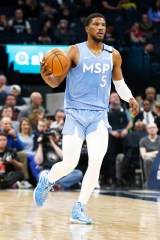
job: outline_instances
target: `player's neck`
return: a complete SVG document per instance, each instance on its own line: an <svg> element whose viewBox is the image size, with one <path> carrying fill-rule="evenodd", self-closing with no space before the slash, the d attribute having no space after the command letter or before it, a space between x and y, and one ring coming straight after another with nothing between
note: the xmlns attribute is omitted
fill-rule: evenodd
<svg viewBox="0 0 160 240"><path fill-rule="evenodd" d="M93 52L94 55L98 55L102 53L101 52L103 51L103 43L101 42L98 43L89 41L89 43L87 40L87 45L90 51Z"/></svg>

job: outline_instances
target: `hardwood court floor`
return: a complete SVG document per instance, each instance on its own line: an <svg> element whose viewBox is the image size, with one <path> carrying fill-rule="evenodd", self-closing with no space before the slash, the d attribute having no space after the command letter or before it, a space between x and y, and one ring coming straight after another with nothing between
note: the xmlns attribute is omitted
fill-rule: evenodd
<svg viewBox="0 0 160 240"><path fill-rule="evenodd" d="M84 225L70 224L69 219L70 211L78 196L79 192L50 192L48 198L44 207L40 208L36 207L33 201L33 190L11 190L9 191L0 191L0 240L79 240L156 240L160 240L160 204L159 199L160 195L158 192L153 196L157 196L157 202L135 199L136 192L131 193L135 198L126 198L127 192L120 197L120 194L112 194L112 192L102 192L102 195L95 191L90 199L87 212L94 220L94 225ZM152 193L149 195L152 197Z"/></svg>

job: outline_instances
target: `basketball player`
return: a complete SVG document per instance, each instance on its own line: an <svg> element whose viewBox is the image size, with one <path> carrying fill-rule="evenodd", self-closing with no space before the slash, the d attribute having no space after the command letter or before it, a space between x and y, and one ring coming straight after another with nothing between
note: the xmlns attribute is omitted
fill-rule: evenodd
<svg viewBox="0 0 160 240"><path fill-rule="evenodd" d="M63 161L54 165L49 173L47 171L40 177L39 182L34 192L34 200L38 206L42 206L46 199L49 191L57 180L71 172L77 165L79 160L82 144L85 138L87 142L89 161L87 170L83 179L81 190L78 200L73 207L70 218L71 222L75 223L92 224L92 219L85 214L84 208L97 183L103 158L107 150L108 140L108 129L111 128L108 122L107 113L108 109L111 84L111 80L112 78L116 90L121 98L122 99L129 103L133 116L137 115L139 111L139 107L131 92L124 81L121 69L121 57L118 51L111 47L102 43L106 29L106 24L104 16L98 13L94 13L86 18L85 25L85 29L88 36L87 41L69 47L67 53L71 63L68 74L58 77L54 77L43 60L41 66L41 73L42 77L47 84L54 88L58 86L64 79L67 75L64 106L66 113L66 118L63 130Z"/></svg>

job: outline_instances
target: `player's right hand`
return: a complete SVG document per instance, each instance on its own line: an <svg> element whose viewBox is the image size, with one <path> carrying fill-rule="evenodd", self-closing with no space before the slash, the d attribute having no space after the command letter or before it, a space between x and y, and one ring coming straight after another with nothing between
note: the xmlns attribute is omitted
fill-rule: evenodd
<svg viewBox="0 0 160 240"><path fill-rule="evenodd" d="M49 77L53 74L52 73L51 69L49 69L47 63L46 65L45 61L42 60L42 62L40 62L40 69L42 77Z"/></svg>

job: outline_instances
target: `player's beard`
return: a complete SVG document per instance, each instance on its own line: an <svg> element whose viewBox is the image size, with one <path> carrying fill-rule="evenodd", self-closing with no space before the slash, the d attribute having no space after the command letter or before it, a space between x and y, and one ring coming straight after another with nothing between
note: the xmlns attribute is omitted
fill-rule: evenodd
<svg viewBox="0 0 160 240"><path fill-rule="evenodd" d="M91 38L97 43L99 43L103 41L104 37L103 35L103 38L100 39L92 35L91 34Z"/></svg>

